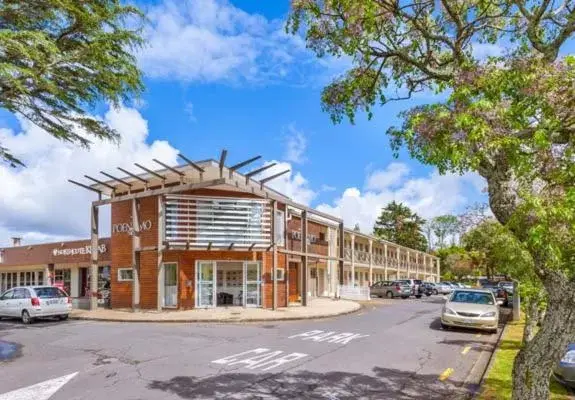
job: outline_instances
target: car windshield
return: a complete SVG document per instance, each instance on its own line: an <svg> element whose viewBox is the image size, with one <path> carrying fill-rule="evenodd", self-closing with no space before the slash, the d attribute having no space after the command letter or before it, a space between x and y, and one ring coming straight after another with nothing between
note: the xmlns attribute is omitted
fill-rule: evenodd
<svg viewBox="0 0 575 400"><path fill-rule="evenodd" d="M469 291L457 291L452 295L451 302L460 303L484 304L487 305L494 305L494 301L492 295L488 293L475 292Z"/></svg>
<svg viewBox="0 0 575 400"><path fill-rule="evenodd" d="M67 297L65 293L58 288L54 287L42 287L38 288L34 288L34 292L35 291L38 298L56 298Z"/></svg>

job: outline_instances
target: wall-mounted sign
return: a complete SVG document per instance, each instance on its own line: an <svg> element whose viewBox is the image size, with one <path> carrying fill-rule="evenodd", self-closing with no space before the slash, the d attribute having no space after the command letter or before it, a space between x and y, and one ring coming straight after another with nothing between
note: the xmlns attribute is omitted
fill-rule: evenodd
<svg viewBox="0 0 575 400"><path fill-rule="evenodd" d="M117 233L126 233L130 235L132 235L134 230L133 229L132 224L128 223L120 223L116 224L112 224L112 234ZM140 223L139 231L147 231L151 229L152 227L152 221L150 220L145 220Z"/></svg>
<svg viewBox="0 0 575 400"><path fill-rule="evenodd" d="M87 245L79 248L54 248L51 253L55 256L61 256L82 255L91 254L92 249L91 245ZM99 253L106 253L107 249L105 244L99 244L98 249Z"/></svg>

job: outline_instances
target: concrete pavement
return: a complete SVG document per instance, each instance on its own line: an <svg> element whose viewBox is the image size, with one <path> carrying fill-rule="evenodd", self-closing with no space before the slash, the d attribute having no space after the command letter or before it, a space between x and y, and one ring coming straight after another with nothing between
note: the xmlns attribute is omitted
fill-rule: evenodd
<svg viewBox="0 0 575 400"><path fill-rule="evenodd" d="M489 353L496 339L496 335L484 335L469 331L442 331L438 319L442 301L438 296L420 300L376 300L359 312L331 319L237 324L151 324L102 323L94 321L40 322L26 327L15 321L0 322L0 340L19 347L12 358L0 364L0 400L4 393L58 378L65 382L50 399L54 400L79 399L362 399L453 399L466 398L482 371L474 367L479 359Z"/></svg>
<svg viewBox="0 0 575 400"><path fill-rule="evenodd" d="M74 319L108 321L137 322L243 322L313 319L337 316L351 313L360 309L360 305L354 301L319 298L311 300L308 307L294 306L272 310L257 308L229 307L220 307L213 309L197 309L182 311L169 311L161 312L144 310L136 312L129 310L118 310L100 309L92 311L82 310L74 310L70 317Z"/></svg>

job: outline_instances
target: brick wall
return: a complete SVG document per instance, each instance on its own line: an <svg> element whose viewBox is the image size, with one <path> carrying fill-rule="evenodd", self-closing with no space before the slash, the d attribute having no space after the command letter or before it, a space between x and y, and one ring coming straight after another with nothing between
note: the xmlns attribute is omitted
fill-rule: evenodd
<svg viewBox="0 0 575 400"><path fill-rule="evenodd" d="M321 232L326 241L319 241L314 244L308 243L308 252L316 254L327 255L329 254L329 250L327 240L327 226L308 220L308 235L314 235L319 240ZM301 239L296 239L292 236L292 232L301 232L301 218L297 216L292 216L291 220L288 223L288 249L296 251L301 251Z"/></svg>

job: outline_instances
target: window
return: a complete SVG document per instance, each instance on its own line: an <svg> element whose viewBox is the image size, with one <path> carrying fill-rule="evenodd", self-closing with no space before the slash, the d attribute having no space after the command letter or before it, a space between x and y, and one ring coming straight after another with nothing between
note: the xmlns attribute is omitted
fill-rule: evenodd
<svg viewBox="0 0 575 400"><path fill-rule="evenodd" d="M119 269L118 270L118 281L123 282L128 281L132 281L133 279L133 272L132 268L121 268Z"/></svg>
<svg viewBox="0 0 575 400"><path fill-rule="evenodd" d="M283 268L277 268L276 271L276 280L279 281L284 281L285 279L285 269Z"/></svg>
<svg viewBox="0 0 575 400"><path fill-rule="evenodd" d="M319 240L323 242L324 240L325 242L325 234L324 232L320 232L319 235Z"/></svg>
<svg viewBox="0 0 575 400"><path fill-rule="evenodd" d="M29 292L28 289L15 289L14 292L13 299L24 299L29 298L31 297Z"/></svg>
<svg viewBox="0 0 575 400"><path fill-rule="evenodd" d="M277 246L285 246L285 215L284 211L276 210L275 220L274 225L275 229L274 240Z"/></svg>
<svg viewBox="0 0 575 400"><path fill-rule="evenodd" d="M55 286L61 287L66 293L70 293L71 289L71 273L70 269L56 269L55 271L55 275L54 282Z"/></svg>
<svg viewBox="0 0 575 400"><path fill-rule="evenodd" d="M13 297L14 292L13 290L9 290L0 297L0 300L11 300Z"/></svg>
<svg viewBox="0 0 575 400"><path fill-rule="evenodd" d="M37 274L37 284L39 285L43 285L44 283L44 272L42 271L38 271Z"/></svg>
<svg viewBox="0 0 575 400"><path fill-rule="evenodd" d="M61 290L56 287L43 287L39 288L35 288L34 290L38 298L44 299L49 298L60 298L67 297L67 294L65 293Z"/></svg>

